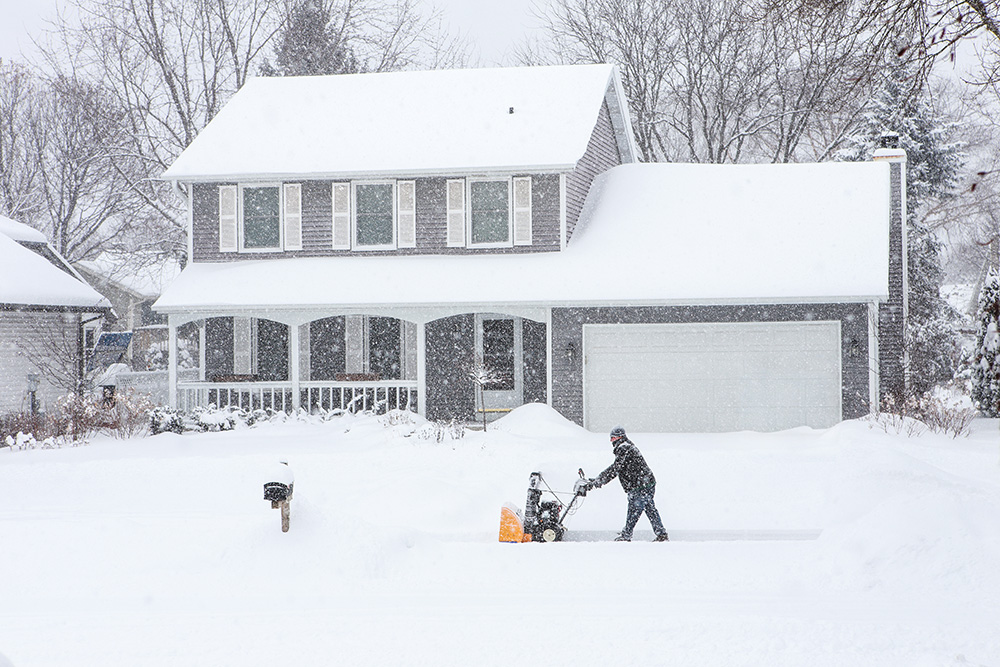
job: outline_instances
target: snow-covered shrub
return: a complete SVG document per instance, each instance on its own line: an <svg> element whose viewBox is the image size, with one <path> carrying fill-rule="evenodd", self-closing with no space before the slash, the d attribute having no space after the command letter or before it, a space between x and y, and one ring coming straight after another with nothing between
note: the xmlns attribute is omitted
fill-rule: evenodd
<svg viewBox="0 0 1000 667"><path fill-rule="evenodd" d="M178 434L182 434L185 429L185 425L183 415L178 411L167 407L159 406L153 409L150 413L150 423L149 427L151 435L155 435L166 432L172 432Z"/></svg>
<svg viewBox="0 0 1000 667"><path fill-rule="evenodd" d="M981 290L976 317L976 342L972 370L972 398L981 412L987 417L1000 417L1000 275L993 269L987 278Z"/></svg>
<svg viewBox="0 0 1000 667"><path fill-rule="evenodd" d="M235 406L229 406L221 409L212 404L206 407L195 407L192 412L192 419L195 430L206 431L225 431L234 430L238 424L245 425L246 415L245 411Z"/></svg>
<svg viewBox="0 0 1000 667"><path fill-rule="evenodd" d="M895 396L890 394L884 398L878 410L866 418L870 428L878 427L887 433L905 434L909 437L921 435L927 427L917 418L917 407L918 399L912 395L904 400L898 402Z"/></svg>
<svg viewBox="0 0 1000 667"><path fill-rule="evenodd" d="M878 427L888 433L905 434L909 436L918 436L927 430L937 433L950 435L954 438L968 435L970 427L977 414L976 410L958 399L946 396L939 392L927 392L920 396L911 396L899 404L891 394L883 400L879 411L868 417L869 427Z"/></svg>
<svg viewBox="0 0 1000 667"><path fill-rule="evenodd" d="M465 434L465 426L460 422L454 419L449 421L430 421L416 429L415 433L419 438L427 440L432 440L438 443L442 443L446 440L459 440L463 438Z"/></svg>
<svg viewBox="0 0 1000 667"><path fill-rule="evenodd" d="M61 440L50 436L40 441L36 439L34 435L20 432L15 436L7 435L0 444L14 450L41 449L51 449L61 447L63 443Z"/></svg>
<svg viewBox="0 0 1000 667"><path fill-rule="evenodd" d="M31 415L30 411L0 415L0 443L6 442L7 438L15 438L19 433L31 434L41 438L47 437L51 430L48 419L42 414Z"/></svg>
<svg viewBox="0 0 1000 667"><path fill-rule="evenodd" d="M64 436L73 440L85 440L93 436L103 427L108 426L108 417L106 409L102 405L102 400L91 396L70 393L57 399L55 421L57 428L57 435Z"/></svg>
<svg viewBox="0 0 1000 667"><path fill-rule="evenodd" d="M155 406L147 394L139 394L130 389L116 394L111 404L101 402L101 406L105 413L105 424L115 437L126 438L147 434L150 424L150 415Z"/></svg>

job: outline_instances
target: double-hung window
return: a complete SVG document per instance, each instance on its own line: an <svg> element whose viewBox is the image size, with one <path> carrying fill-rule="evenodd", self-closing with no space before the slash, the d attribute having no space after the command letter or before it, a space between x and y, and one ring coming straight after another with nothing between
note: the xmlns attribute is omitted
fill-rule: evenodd
<svg viewBox="0 0 1000 667"><path fill-rule="evenodd" d="M469 232L470 246L511 246L511 196L510 179L489 180L469 179Z"/></svg>
<svg viewBox="0 0 1000 667"><path fill-rule="evenodd" d="M219 185L219 252L252 252L294 250L302 250L302 197L301 184L296 183Z"/></svg>
<svg viewBox="0 0 1000 667"><path fill-rule="evenodd" d="M357 182L353 184L354 214L354 247L361 249L395 249L395 220L396 214L395 187L393 182Z"/></svg>
<svg viewBox="0 0 1000 667"><path fill-rule="evenodd" d="M247 185L240 188L241 223L241 248L245 250L281 250L281 200L280 187L276 185Z"/></svg>
<svg viewBox="0 0 1000 667"><path fill-rule="evenodd" d="M532 179L529 175L516 177L452 179L446 182L447 246L452 247L494 248L532 245Z"/></svg>

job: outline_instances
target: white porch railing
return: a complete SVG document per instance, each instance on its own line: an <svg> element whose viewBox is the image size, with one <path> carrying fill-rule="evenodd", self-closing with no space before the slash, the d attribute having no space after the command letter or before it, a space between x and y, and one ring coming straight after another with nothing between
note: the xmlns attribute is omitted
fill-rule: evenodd
<svg viewBox="0 0 1000 667"><path fill-rule="evenodd" d="M340 409L350 411L372 410L379 412L391 409L417 410L417 381L388 380L347 382L327 381L300 382L300 407L310 411ZM178 408L186 412L196 407L206 407L211 404L220 407L234 406L245 410L264 409L291 411L293 406L292 382L190 382L178 383Z"/></svg>

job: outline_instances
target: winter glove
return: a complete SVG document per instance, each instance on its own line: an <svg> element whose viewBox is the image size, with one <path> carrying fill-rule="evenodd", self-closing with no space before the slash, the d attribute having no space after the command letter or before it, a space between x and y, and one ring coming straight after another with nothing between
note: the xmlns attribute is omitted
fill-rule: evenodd
<svg viewBox="0 0 1000 667"><path fill-rule="evenodd" d="M594 479L592 478L588 480L587 487L588 490L591 490L595 488L600 488L601 485Z"/></svg>

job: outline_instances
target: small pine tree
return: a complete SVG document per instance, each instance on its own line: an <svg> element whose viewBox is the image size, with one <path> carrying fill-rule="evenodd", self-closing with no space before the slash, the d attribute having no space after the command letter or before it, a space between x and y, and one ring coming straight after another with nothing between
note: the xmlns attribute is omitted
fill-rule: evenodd
<svg viewBox="0 0 1000 667"><path fill-rule="evenodd" d="M945 275L941 265L941 244L921 219L931 205L954 196L963 164L960 143L949 141L955 125L943 121L926 98L912 96L912 75L902 66L890 72L840 157L852 161L870 160L881 136L888 131L899 135L900 146L907 153L907 207L908 299L909 313L906 338L910 384L910 393L919 395L939 384L952 379L958 362L958 340L951 323L960 317L939 293Z"/></svg>
<svg viewBox="0 0 1000 667"><path fill-rule="evenodd" d="M358 72L358 66L351 50L342 36L333 29L333 4L325 0L296 0L290 4L284 28L280 31L275 54L276 65L265 59L260 73L265 76L296 76L353 73Z"/></svg>
<svg viewBox="0 0 1000 667"><path fill-rule="evenodd" d="M1000 417L1000 276L994 269L986 280L980 294L977 313L977 332L975 353L972 374L973 385L972 397L984 416L991 417Z"/></svg>

